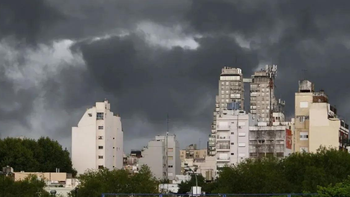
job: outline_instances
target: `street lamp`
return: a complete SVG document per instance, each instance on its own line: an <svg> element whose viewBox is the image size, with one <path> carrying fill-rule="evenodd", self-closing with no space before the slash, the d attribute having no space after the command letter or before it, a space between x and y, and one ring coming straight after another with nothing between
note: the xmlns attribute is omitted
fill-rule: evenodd
<svg viewBox="0 0 350 197"><path fill-rule="evenodd" d="M187 164L185 168L186 171L190 171L195 175L196 187L196 192L195 192L197 196L198 188L198 183L197 174L194 172L196 171L193 171L190 167L189 168ZM193 192L192 190L192 194L193 196Z"/></svg>

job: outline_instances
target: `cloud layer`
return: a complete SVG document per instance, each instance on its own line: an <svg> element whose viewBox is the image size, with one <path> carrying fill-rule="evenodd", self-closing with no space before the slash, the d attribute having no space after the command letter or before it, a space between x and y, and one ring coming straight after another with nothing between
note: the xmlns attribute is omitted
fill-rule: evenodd
<svg viewBox="0 0 350 197"><path fill-rule="evenodd" d="M218 83L218 77L223 66L241 67L247 78L257 69L266 64L278 64L277 96L287 101L286 111L288 117L292 117L294 110L294 93L297 89L298 80L306 78L314 82L317 89L323 89L329 94L331 102L336 105L341 116L346 120L350 117L347 85L350 60L349 55L350 44L348 30L350 19L347 9L350 5L348 1L331 2L322 0L312 0L305 2L268 0L256 1L239 0L235 1L221 0L163 1L159 0L145 1L117 1L113 0L95 1L90 0L62 1L52 0L46 1L38 0L32 1L6 0L0 2L0 87L2 93L0 99L0 130L2 137L23 135L29 137L50 136L60 141L65 146L70 147L70 137L71 127L76 125L85 109L106 98L111 102L113 111L121 115L124 127L126 150L143 147L154 135L166 133L166 114L170 115L170 130L180 138L182 147L190 143L199 143L204 148L210 129Z"/></svg>

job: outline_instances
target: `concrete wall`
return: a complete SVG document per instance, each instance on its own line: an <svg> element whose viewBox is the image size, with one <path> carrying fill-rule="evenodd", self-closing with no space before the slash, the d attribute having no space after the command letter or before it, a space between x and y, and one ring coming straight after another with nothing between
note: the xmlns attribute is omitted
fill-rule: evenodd
<svg viewBox="0 0 350 197"><path fill-rule="evenodd" d="M147 165L150 169L153 175L158 179L162 179L164 178L165 168L165 162L164 155L165 157L164 146L164 141L162 140L154 140L149 142L147 148L144 149L142 153L143 157L139 159L139 162L140 166L143 165Z"/></svg>
<svg viewBox="0 0 350 197"><path fill-rule="evenodd" d="M306 119L304 120L298 117L309 117L309 112L311 104L312 106L313 100L313 93L295 93L295 115L294 136L294 152L298 152L302 150L308 149L309 145L309 141L307 140L300 140L300 133L303 132L308 132L309 130L309 120Z"/></svg>
<svg viewBox="0 0 350 197"><path fill-rule="evenodd" d="M241 113L238 111L229 110L225 110L221 115L217 116L216 132L216 150L217 166L222 167L226 165L237 164L245 159L249 158L249 125L252 120L251 116L245 113Z"/></svg>
<svg viewBox="0 0 350 197"><path fill-rule="evenodd" d="M110 105L107 100L104 102L97 102L95 106L87 110L79 122L77 127L72 127L72 160L73 166L78 172L79 175L89 169L94 170L100 167L105 167L110 169L117 168L122 169L123 153L123 133L122 131L120 117L113 114L110 110ZM103 119L97 119L97 113L103 113ZM99 149L100 146L104 148Z"/></svg>
<svg viewBox="0 0 350 197"><path fill-rule="evenodd" d="M312 103L310 110L310 118L309 141L309 152L316 152L321 145L327 148L334 148L339 149L339 136L340 124L340 120L336 118L328 119L328 109L329 103Z"/></svg>
<svg viewBox="0 0 350 197"><path fill-rule="evenodd" d="M61 182L65 182L67 178L67 174L65 173L60 173L42 172L14 172L14 177L15 181L18 181L23 180L29 176L30 175L35 175L39 178L46 180L44 181Z"/></svg>

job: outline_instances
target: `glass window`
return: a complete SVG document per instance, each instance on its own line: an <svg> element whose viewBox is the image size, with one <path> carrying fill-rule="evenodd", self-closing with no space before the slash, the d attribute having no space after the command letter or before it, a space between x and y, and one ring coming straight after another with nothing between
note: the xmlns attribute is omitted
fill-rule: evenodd
<svg viewBox="0 0 350 197"><path fill-rule="evenodd" d="M103 169L105 167L103 165L99 165L98 168L99 169Z"/></svg>
<svg viewBox="0 0 350 197"><path fill-rule="evenodd" d="M104 118L104 114L99 112L100 113L97 113L96 119L99 120L103 120Z"/></svg>
<svg viewBox="0 0 350 197"><path fill-rule="evenodd" d="M101 140L103 139L103 136L99 136L98 139Z"/></svg>
<svg viewBox="0 0 350 197"><path fill-rule="evenodd" d="M103 126L98 126L98 129L101 130L103 129Z"/></svg>
<svg viewBox="0 0 350 197"><path fill-rule="evenodd" d="M103 146L98 146L98 149L103 149Z"/></svg>
<svg viewBox="0 0 350 197"><path fill-rule="evenodd" d="M101 155L98 156L99 159L103 159L103 156Z"/></svg>

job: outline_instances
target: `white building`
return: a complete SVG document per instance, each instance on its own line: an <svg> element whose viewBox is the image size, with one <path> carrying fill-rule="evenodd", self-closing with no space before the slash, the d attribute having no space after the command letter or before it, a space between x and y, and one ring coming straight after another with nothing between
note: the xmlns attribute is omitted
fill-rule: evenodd
<svg viewBox="0 0 350 197"><path fill-rule="evenodd" d="M223 67L220 76L218 90L218 94L216 97L216 104L215 108L212 126L212 132L209 137L208 151L208 155L215 156L216 154L214 146L216 137L214 132L215 128L217 115L219 115L223 110L227 109L227 104L234 102L239 104L239 109L244 110L244 89L243 74L241 69L239 68Z"/></svg>
<svg viewBox="0 0 350 197"><path fill-rule="evenodd" d="M89 169L93 170L103 168L113 169L114 168L121 169L123 166L123 131L120 116L114 114L110 110L110 104L107 100L103 102L96 102L96 105L89 109L87 109L77 126L72 128L72 160L73 166L80 175Z"/></svg>
<svg viewBox="0 0 350 197"><path fill-rule="evenodd" d="M147 165L150 169L155 177L159 179L165 179L174 180L176 175L181 174L181 167L180 152L179 143L176 139L176 135L168 135L168 137L164 136L156 136L155 139L149 142L147 147L144 148L142 152L142 158L139 159L139 165Z"/></svg>
<svg viewBox="0 0 350 197"><path fill-rule="evenodd" d="M217 115L216 130L215 128L216 136L216 155L217 169L219 169L227 165L227 166L236 165L245 159L249 158L249 126L254 123L252 116L241 110L224 110L221 114Z"/></svg>

